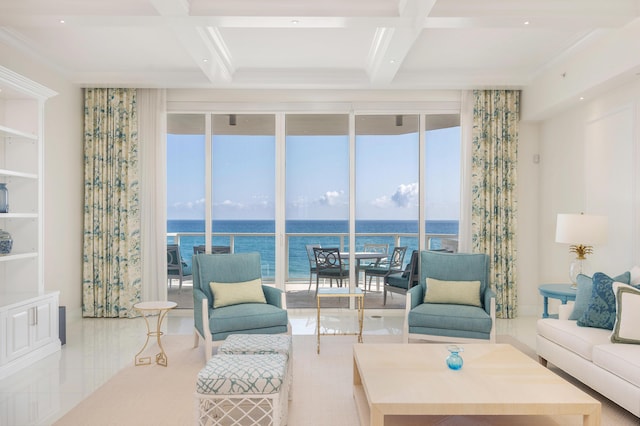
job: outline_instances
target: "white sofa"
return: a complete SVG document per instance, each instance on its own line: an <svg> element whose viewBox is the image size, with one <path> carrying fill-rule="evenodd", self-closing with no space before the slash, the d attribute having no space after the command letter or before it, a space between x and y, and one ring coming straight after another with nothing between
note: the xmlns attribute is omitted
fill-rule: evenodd
<svg viewBox="0 0 640 426"><path fill-rule="evenodd" d="M542 364L546 365L548 361L635 415L640 417L640 345L632 344L612 343L610 339L611 331L604 329L578 326L577 321L567 319L574 306L571 302L566 305L560 305L558 319L549 318L537 320L537 353Z"/></svg>

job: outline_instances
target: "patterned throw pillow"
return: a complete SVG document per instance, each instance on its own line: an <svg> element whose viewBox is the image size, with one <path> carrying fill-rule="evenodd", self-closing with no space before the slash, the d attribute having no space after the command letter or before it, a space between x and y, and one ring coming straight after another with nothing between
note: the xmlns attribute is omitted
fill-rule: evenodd
<svg viewBox="0 0 640 426"><path fill-rule="evenodd" d="M612 330L614 326L616 315L616 301L612 286L614 279L603 273L595 273L593 276L593 284L591 300L585 312L577 322L579 326L599 328Z"/></svg>
<svg viewBox="0 0 640 426"><path fill-rule="evenodd" d="M634 287L620 283L614 282L613 289L616 300L616 320L610 340L615 343L640 344L640 329L638 325L640 322L640 290Z"/></svg>
<svg viewBox="0 0 640 426"><path fill-rule="evenodd" d="M568 319L571 320L576 320L580 319L588 307L591 300L593 285L593 278L586 275L580 274L577 277L577 289L574 307ZM613 281L630 284L631 275L629 271L627 271L613 278Z"/></svg>

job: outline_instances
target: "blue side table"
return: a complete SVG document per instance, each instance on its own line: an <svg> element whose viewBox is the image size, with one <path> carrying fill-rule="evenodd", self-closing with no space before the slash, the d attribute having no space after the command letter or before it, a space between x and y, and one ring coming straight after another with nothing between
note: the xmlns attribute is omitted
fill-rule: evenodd
<svg viewBox="0 0 640 426"><path fill-rule="evenodd" d="M574 301L576 297L576 289L571 288L571 284L544 284L539 286L539 291L543 298L543 311L542 318L549 318L548 307L548 298L552 298L561 300L562 304L566 304L568 300L569 301Z"/></svg>

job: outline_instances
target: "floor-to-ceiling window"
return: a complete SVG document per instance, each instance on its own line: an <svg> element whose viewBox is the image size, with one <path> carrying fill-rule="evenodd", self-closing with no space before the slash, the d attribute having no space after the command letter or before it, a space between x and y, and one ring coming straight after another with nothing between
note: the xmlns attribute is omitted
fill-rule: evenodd
<svg viewBox="0 0 640 426"><path fill-rule="evenodd" d="M426 115L425 120L425 144L424 173L426 231L427 235L426 248L436 250L457 251L460 212L461 170L461 144L459 118L459 114L442 114L440 115Z"/></svg>
<svg viewBox="0 0 640 426"><path fill-rule="evenodd" d="M306 244L317 244L327 247L347 247L349 208L349 131L347 114L287 114L286 119L286 224L288 263L288 280L308 279L310 263L306 249Z"/></svg>
<svg viewBox="0 0 640 426"><path fill-rule="evenodd" d="M205 184L204 180L205 168L205 114L170 114L167 121L167 162L166 166L167 174L166 188L167 198L167 224L168 242L179 244L183 262L190 266L193 252L192 246L204 244L205 220Z"/></svg>
<svg viewBox="0 0 640 426"><path fill-rule="evenodd" d="M260 252L261 258L263 279L273 282L275 270L275 116L271 114L217 114L212 116L211 163L211 180L212 244L216 246L229 246L235 252Z"/></svg>

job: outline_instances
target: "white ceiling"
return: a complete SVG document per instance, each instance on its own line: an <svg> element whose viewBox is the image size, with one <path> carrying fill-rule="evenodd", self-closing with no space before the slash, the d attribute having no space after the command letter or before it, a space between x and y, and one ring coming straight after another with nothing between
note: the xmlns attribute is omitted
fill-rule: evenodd
<svg viewBox="0 0 640 426"><path fill-rule="evenodd" d="M157 87L178 88L443 89L493 87L524 87L555 63L576 55L638 18L639 0L243 0L0 0L0 40L59 69L70 81L85 86Z"/></svg>

